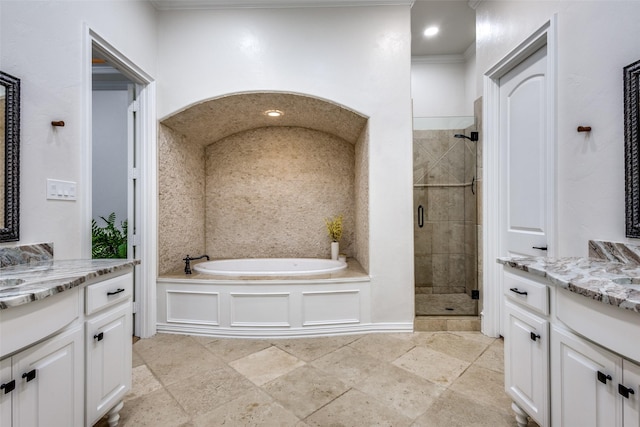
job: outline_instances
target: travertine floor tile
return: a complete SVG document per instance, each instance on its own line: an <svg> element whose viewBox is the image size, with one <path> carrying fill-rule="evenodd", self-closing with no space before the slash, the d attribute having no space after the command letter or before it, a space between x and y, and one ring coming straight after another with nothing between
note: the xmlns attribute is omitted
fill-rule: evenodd
<svg viewBox="0 0 640 427"><path fill-rule="evenodd" d="M260 386L305 364L306 363L274 346L268 348L229 363L229 365L245 376L256 385Z"/></svg>
<svg viewBox="0 0 640 427"><path fill-rule="evenodd" d="M396 427L409 426L412 420L391 408L384 405L372 397L357 390L352 389L339 397L304 420L310 426L391 426Z"/></svg>
<svg viewBox="0 0 640 427"><path fill-rule="evenodd" d="M345 392L350 388L347 385L333 376L308 365L305 365L264 385L263 390L289 410L301 419L306 417Z"/></svg>
<svg viewBox="0 0 640 427"><path fill-rule="evenodd" d="M470 363L427 348L418 346L394 361L393 364L441 386L448 386L453 383L468 366Z"/></svg>
<svg viewBox="0 0 640 427"><path fill-rule="evenodd" d="M191 415L195 416L206 413L231 400L249 391L255 387L247 378L227 366L214 370L204 371L190 377L184 378L182 382L175 384L168 388L169 392L186 412Z"/></svg>
<svg viewBox="0 0 640 427"><path fill-rule="evenodd" d="M277 347L307 362L312 361L344 346L358 339L362 335L345 335L347 336L307 338L285 339L271 341Z"/></svg>
<svg viewBox="0 0 640 427"><path fill-rule="evenodd" d="M333 375L337 378L349 385L353 385L365 379L379 370L383 362L368 355L360 352L354 349L349 346L345 346L321 358L311 362L312 366Z"/></svg>
<svg viewBox="0 0 640 427"><path fill-rule="evenodd" d="M256 387L248 392L233 400L220 406L212 411L194 418L193 423L194 427L215 427L223 425L248 427L251 426L280 426L284 427L291 426L300 427L300 421L294 414L287 410L258 388Z"/></svg>
<svg viewBox="0 0 640 427"><path fill-rule="evenodd" d="M169 394L166 390L162 389L141 397L125 402L124 406L120 413L121 418L118 426L127 427L175 427L189 422L189 417Z"/></svg>
<svg viewBox="0 0 640 427"><path fill-rule="evenodd" d="M348 345L354 348L362 353L370 355L380 360L389 362L396 359L411 349L414 345L410 341L397 338L393 335L387 334L368 334Z"/></svg>
<svg viewBox="0 0 640 427"><path fill-rule="evenodd" d="M424 412L446 389L393 365L385 364L375 374L356 384L355 388L377 399L385 404L410 418L414 419Z"/></svg>
<svg viewBox="0 0 640 427"><path fill-rule="evenodd" d="M198 337L194 337L194 339L204 345L206 349L227 362L233 361L270 347L271 343L267 340L242 339L224 338Z"/></svg>
<svg viewBox="0 0 640 427"><path fill-rule="evenodd" d="M496 339L485 351L476 361L474 364L497 372L504 373L504 342L500 339Z"/></svg>
<svg viewBox="0 0 640 427"><path fill-rule="evenodd" d="M419 427L432 427L436 426L451 427L466 427L470 426L479 427L512 427L516 425L514 417L477 402L469 399L457 393L448 390L439 397L427 410L423 415L416 419L414 426Z"/></svg>
<svg viewBox="0 0 640 427"><path fill-rule="evenodd" d="M435 334L424 342L424 345L432 349L440 352L468 362L473 362L484 352L488 345L482 342L467 338L451 333L442 333L440 334Z"/></svg>
<svg viewBox="0 0 640 427"><path fill-rule="evenodd" d="M504 378L503 374L478 366L472 365L451 385L450 389L459 393L479 403L492 406L494 409L502 411L506 413L511 413L511 401L506 395L504 391Z"/></svg>
<svg viewBox="0 0 640 427"><path fill-rule="evenodd" d="M125 401L134 399L145 395L162 388L162 384L154 377L152 373L146 365L140 365L132 369L132 388L125 398Z"/></svg>

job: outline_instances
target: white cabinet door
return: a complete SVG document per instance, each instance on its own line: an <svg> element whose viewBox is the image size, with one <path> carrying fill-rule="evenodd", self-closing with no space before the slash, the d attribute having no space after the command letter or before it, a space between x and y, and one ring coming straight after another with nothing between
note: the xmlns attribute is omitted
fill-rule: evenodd
<svg viewBox="0 0 640 427"><path fill-rule="evenodd" d="M551 371L552 399L554 405L552 409L552 426L608 427L622 427L622 420L618 397L618 385L622 377L622 359L615 355L597 346L591 344L567 331L553 325L552 330L552 367Z"/></svg>
<svg viewBox="0 0 640 427"><path fill-rule="evenodd" d="M629 361L623 360L623 386L627 389L627 393L623 393L622 399L623 403L623 423L624 427L640 427L640 366Z"/></svg>
<svg viewBox="0 0 640 427"><path fill-rule="evenodd" d="M505 302L505 390L515 403L540 425L544 426L548 425L549 404L548 381L549 351L548 322L542 318L532 314L509 302Z"/></svg>
<svg viewBox="0 0 640 427"><path fill-rule="evenodd" d="M12 402L12 397L14 393L15 381L12 375L11 357L0 362L0 426L11 426Z"/></svg>
<svg viewBox="0 0 640 427"><path fill-rule="evenodd" d="M82 327L79 325L58 335L13 356L13 377L16 381L16 388L13 398L13 427L63 427L83 426L83 346Z"/></svg>
<svg viewBox="0 0 640 427"><path fill-rule="evenodd" d="M86 342L87 408L87 425L91 425L95 422L120 401L131 387L132 347L131 302L120 305L86 322Z"/></svg>

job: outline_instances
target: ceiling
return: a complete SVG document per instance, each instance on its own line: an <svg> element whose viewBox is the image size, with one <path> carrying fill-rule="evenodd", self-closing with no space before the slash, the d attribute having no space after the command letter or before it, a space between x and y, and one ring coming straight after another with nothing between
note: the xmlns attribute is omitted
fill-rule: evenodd
<svg viewBox="0 0 640 427"><path fill-rule="evenodd" d="M158 10L191 9L258 8L315 7L335 7L377 5L409 5L413 3L411 17L412 44L411 48L412 56L451 55L462 55L475 40L475 11L473 7L481 0L149 0ZM432 25L438 25L440 29L439 35L427 40L422 34L425 28Z"/></svg>

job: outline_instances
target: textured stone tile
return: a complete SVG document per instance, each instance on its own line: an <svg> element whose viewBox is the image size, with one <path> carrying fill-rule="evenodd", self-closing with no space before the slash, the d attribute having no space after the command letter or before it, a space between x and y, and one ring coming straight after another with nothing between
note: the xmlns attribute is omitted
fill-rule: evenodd
<svg viewBox="0 0 640 427"><path fill-rule="evenodd" d="M345 335L347 336L324 337L286 339L270 341L279 348L300 359L308 362L314 360L340 348L358 339L362 335Z"/></svg>
<svg viewBox="0 0 640 427"><path fill-rule="evenodd" d="M152 373L146 365L140 365L132 369L132 387L129 393L126 395L125 400L131 400L145 395L162 388L162 384L154 377Z"/></svg>
<svg viewBox="0 0 640 427"><path fill-rule="evenodd" d="M423 345L429 348L468 362L473 362L485 351L488 346L489 345L482 342L466 338L459 335L448 333L441 334L436 334L424 341Z"/></svg>
<svg viewBox="0 0 640 427"><path fill-rule="evenodd" d="M345 346L323 357L311 362L311 365L323 371L331 374L349 385L352 385L363 380L378 371L382 363L380 360L359 351L349 346Z"/></svg>
<svg viewBox="0 0 640 427"><path fill-rule="evenodd" d="M346 384L335 377L309 365L305 365L264 385L263 390L285 407L301 419L306 417L350 389Z"/></svg>
<svg viewBox="0 0 640 427"><path fill-rule="evenodd" d="M504 373L504 343L502 339L496 339L475 362L474 365L495 371L500 373Z"/></svg>
<svg viewBox="0 0 640 427"><path fill-rule="evenodd" d="M260 386L305 364L305 362L281 350L273 346L229 363L229 365L242 374L255 384Z"/></svg>
<svg viewBox="0 0 640 427"><path fill-rule="evenodd" d="M472 400L455 392L450 391L446 391L430 406L424 414L417 418L413 426L418 427L433 427L437 426L456 427L466 427L470 426L479 427L512 427L516 425L514 417Z"/></svg>
<svg viewBox="0 0 640 427"><path fill-rule="evenodd" d="M127 427L171 427L180 426L190 421L189 418L180 406L166 390L162 389L141 397L125 402L123 409L119 412L121 417L118 426Z"/></svg>
<svg viewBox="0 0 640 427"><path fill-rule="evenodd" d="M414 331L446 331L447 325L447 320L443 318L435 318L427 316L417 317L414 321Z"/></svg>
<svg viewBox="0 0 640 427"><path fill-rule="evenodd" d="M132 367L136 367L144 364L144 361L140 355L139 355L134 346L132 353Z"/></svg>
<svg viewBox="0 0 640 427"><path fill-rule="evenodd" d="M209 412L213 409L249 391L255 387L247 378L227 366L215 370L204 371L190 377L185 377L182 381L167 388L171 394L185 411L191 416L197 416Z"/></svg>
<svg viewBox="0 0 640 427"><path fill-rule="evenodd" d="M357 390L352 389L308 417L304 421L310 426L391 426L396 427L409 426L412 420L396 411L384 405L374 398Z"/></svg>
<svg viewBox="0 0 640 427"><path fill-rule="evenodd" d="M300 420L292 413L284 408L265 393L257 388L253 389L207 413L198 416L193 419L193 423L194 427L211 427L223 425L236 426L279 426L283 427L300 425Z"/></svg>
<svg viewBox="0 0 640 427"><path fill-rule="evenodd" d="M378 359L389 362L396 359L410 350L414 346L411 342L397 338L394 335L381 333L379 334L368 334L348 345L362 353L364 353Z"/></svg>
<svg viewBox="0 0 640 427"><path fill-rule="evenodd" d="M377 399L387 406L391 407L408 417L414 419L425 411L446 388L437 385L405 370L389 364L385 364L373 375L355 385L355 388Z"/></svg>
<svg viewBox="0 0 640 427"><path fill-rule="evenodd" d="M227 362L233 361L270 347L271 345L270 340L264 340L225 338L199 337L194 337L194 339L204 345L206 349Z"/></svg>
<svg viewBox="0 0 640 427"><path fill-rule="evenodd" d="M481 331L481 322L479 317L472 319L447 319L447 330L450 331Z"/></svg>
<svg viewBox="0 0 640 427"><path fill-rule="evenodd" d="M425 347L416 347L393 362L393 364L441 386L448 386L454 382L469 365L470 363L447 355Z"/></svg>
<svg viewBox="0 0 640 427"><path fill-rule="evenodd" d="M504 374L478 366L471 366L451 385L450 390L455 391L483 405L489 405L495 409L507 413L511 413L511 401L504 392Z"/></svg>

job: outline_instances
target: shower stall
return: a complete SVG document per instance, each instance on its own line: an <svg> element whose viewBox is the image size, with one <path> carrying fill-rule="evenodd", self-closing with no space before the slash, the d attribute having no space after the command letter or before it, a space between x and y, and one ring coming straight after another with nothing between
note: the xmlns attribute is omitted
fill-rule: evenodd
<svg viewBox="0 0 640 427"><path fill-rule="evenodd" d="M478 206L479 198L478 171L479 145L477 141L478 134L474 117L414 118L413 145L414 167L414 237L415 267L415 316L476 316L478 312Z"/></svg>

